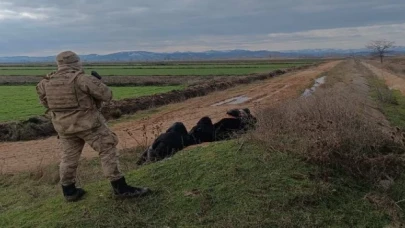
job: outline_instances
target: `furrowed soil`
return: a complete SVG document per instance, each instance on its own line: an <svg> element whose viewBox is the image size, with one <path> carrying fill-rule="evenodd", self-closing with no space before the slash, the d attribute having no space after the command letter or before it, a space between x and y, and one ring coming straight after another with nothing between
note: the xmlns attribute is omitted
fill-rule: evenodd
<svg viewBox="0 0 405 228"><path fill-rule="evenodd" d="M212 93L206 96L190 99L184 102L165 106L158 109L152 109L147 112L134 115L133 120L129 119L125 121L121 120L113 124L112 129L118 136L120 140L119 149L133 148L142 145L149 145L153 140L155 135L166 129L175 122L183 122L189 130L202 116L208 116L212 118L214 122L226 116L226 111L233 108L241 108L250 107L254 114L261 106L271 106L299 96L304 90L312 85L315 79L336 66L341 61L334 61L298 72L289 73L284 76L237 87L223 91ZM61 150L56 136L47 139L24 142L0 143L0 172L5 173L9 173L21 171L30 171L42 166L58 162ZM89 158L96 157L97 153L87 146L86 146L83 152L83 158ZM238 99L233 100L221 105L215 105L233 98L244 98L239 100L249 99L246 102L237 103Z"/></svg>

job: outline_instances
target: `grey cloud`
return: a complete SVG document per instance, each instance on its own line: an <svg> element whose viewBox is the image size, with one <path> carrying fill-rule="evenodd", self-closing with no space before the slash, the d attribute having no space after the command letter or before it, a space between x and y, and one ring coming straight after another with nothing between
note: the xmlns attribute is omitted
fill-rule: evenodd
<svg viewBox="0 0 405 228"><path fill-rule="evenodd" d="M405 22L405 17L402 13L405 4L394 0L379 1L373 0L332 0L328 1L318 0L218 0L118 0L114 1L106 0L76 0L66 1L40 0L7 0L0 2L0 9L7 10L8 15L0 10L0 29L3 33L0 37L0 55L20 55L29 54L42 55L69 48L85 53L101 53L124 50L180 50L230 49L239 48L266 48L266 41L273 50L285 47L282 42L277 41L277 48L266 35L277 33L295 33L319 29L330 29L367 26L381 24L396 24ZM303 49L313 38L306 37L301 44Z"/></svg>

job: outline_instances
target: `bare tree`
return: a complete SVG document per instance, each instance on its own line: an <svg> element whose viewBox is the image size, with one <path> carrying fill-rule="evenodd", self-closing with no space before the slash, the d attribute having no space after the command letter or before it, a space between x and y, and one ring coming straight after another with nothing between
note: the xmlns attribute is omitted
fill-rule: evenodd
<svg viewBox="0 0 405 228"><path fill-rule="evenodd" d="M381 64L382 62L383 64L383 60L386 55L389 51L390 49L394 47L395 42L384 40L375 40L377 41L372 41L367 45L365 46L369 49L372 50L374 54L380 57Z"/></svg>

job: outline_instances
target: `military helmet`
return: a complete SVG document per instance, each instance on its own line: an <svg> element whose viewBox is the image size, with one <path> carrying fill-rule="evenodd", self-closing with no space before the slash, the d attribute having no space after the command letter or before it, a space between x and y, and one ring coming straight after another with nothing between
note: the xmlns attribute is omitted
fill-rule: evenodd
<svg viewBox="0 0 405 228"><path fill-rule="evenodd" d="M75 53L71 51L64 51L57 55L56 60L57 64L60 65L65 65L79 63L80 61L80 57Z"/></svg>

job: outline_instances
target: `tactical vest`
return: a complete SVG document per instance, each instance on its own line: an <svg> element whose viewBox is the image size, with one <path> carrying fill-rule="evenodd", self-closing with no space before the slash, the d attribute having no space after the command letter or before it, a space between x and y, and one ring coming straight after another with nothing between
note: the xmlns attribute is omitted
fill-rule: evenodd
<svg viewBox="0 0 405 228"><path fill-rule="evenodd" d="M53 111L79 110L83 110L84 107L80 107L80 103L78 97L77 91L78 89L76 85L76 80L77 76L83 73L83 70L78 72L59 72L53 75L45 85L46 97L49 109Z"/></svg>

